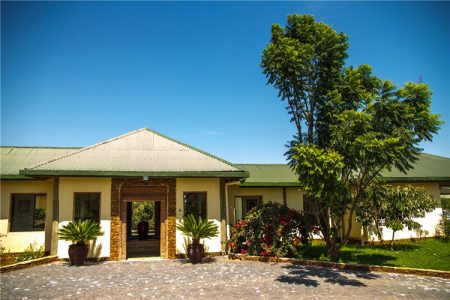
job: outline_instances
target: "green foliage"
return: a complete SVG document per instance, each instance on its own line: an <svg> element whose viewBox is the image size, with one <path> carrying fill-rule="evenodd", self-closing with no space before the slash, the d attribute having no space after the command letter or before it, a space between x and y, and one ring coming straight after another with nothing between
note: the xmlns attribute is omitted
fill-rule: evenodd
<svg viewBox="0 0 450 300"><path fill-rule="evenodd" d="M87 220L81 221L70 222L62 227L58 232L59 238L66 241L70 241L74 244L82 245L90 240L94 240L99 236L104 235L100 228L99 224L92 220L88 219Z"/></svg>
<svg viewBox="0 0 450 300"><path fill-rule="evenodd" d="M140 201L136 202L132 202L132 228L137 230L137 226L139 222L144 221L148 221L149 223L150 228L153 228L155 222L154 217L154 213L155 207L154 202L143 202Z"/></svg>
<svg viewBox="0 0 450 300"><path fill-rule="evenodd" d="M391 187L385 199L388 203L384 212L386 227L391 228L394 232L401 230L406 227L410 230L420 229L421 225L412 219L417 218L421 218L425 217L426 213L434 210L437 204L435 200L422 188L414 187L409 185L402 187Z"/></svg>
<svg viewBox="0 0 450 300"><path fill-rule="evenodd" d="M441 220L440 221L436 227L436 236L443 238L446 240L449 240L450 236L450 219L446 218L445 216L441 216Z"/></svg>
<svg viewBox="0 0 450 300"><path fill-rule="evenodd" d="M183 218L181 222L175 227L187 236L191 238L194 244L199 243L200 239L212 238L218 235L219 233L218 227L213 221L209 221L200 217L196 219L191 213Z"/></svg>
<svg viewBox="0 0 450 300"><path fill-rule="evenodd" d="M45 227L45 222L46 212L44 208L36 208L34 212L34 227Z"/></svg>
<svg viewBox="0 0 450 300"><path fill-rule="evenodd" d="M300 212L290 209L278 203L270 202L265 202L248 212L244 220L239 221L232 229L230 240L227 242L230 252L254 255L286 257L298 257L306 247L310 244L311 236L307 226L304 214Z"/></svg>
<svg viewBox="0 0 450 300"><path fill-rule="evenodd" d="M16 262L21 262L44 257L44 250L45 250L43 245L39 246L38 246L37 242L33 242L35 243L30 243L28 247L21 253L19 255L16 259Z"/></svg>
<svg viewBox="0 0 450 300"><path fill-rule="evenodd" d="M286 108L296 126L297 133L293 140L288 142L289 149L287 153L291 166L298 175L299 181L315 202L314 214L320 222L321 231L327 243L330 256L336 256L339 250L349 239L353 214L374 197L366 197L367 189L378 184L381 172L395 168L405 172L411 168L421 151L418 146L421 141L430 141L440 126L439 116L431 112L431 92L427 84L408 82L399 88L392 82L378 78L372 72L372 67L365 65L344 67L347 56L348 39L345 34L336 32L328 25L317 21L310 15L289 15L285 28L273 24L271 41L263 51L261 66L270 84L277 88L282 101L288 101ZM392 219L389 225L397 229L404 225L414 227L414 223ZM346 232L341 235L345 216L347 220ZM410 192L407 196L421 196ZM343 242L337 246L338 240Z"/></svg>
<svg viewBox="0 0 450 300"><path fill-rule="evenodd" d="M420 231L421 225L413 219L425 217L426 213L434 210L438 203L423 188L410 186L394 187L389 185L374 185L365 190L363 201L358 203L356 216L358 221L362 223L362 225L372 229L378 236L382 242L382 233L378 225L381 219L384 219L386 227L393 230L392 241L396 231L399 231L406 227L410 230Z"/></svg>
<svg viewBox="0 0 450 300"><path fill-rule="evenodd" d="M449 211L450 213L450 198L447 198L441 197L442 209L445 210Z"/></svg>

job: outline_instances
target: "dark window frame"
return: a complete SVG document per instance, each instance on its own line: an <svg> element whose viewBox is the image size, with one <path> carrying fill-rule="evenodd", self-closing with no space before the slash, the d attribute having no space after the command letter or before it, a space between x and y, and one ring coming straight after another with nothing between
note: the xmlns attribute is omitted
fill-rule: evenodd
<svg viewBox="0 0 450 300"><path fill-rule="evenodd" d="M47 214L47 193L11 193L10 196L10 206L9 227L9 232L22 232L41 231L45 231L46 223L46 216L44 219L44 226L42 227L36 227L34 226L35 222L36 202L36 197L39 196L43 196L46 198L45 205L45 211ZM33 227L27 230L16 230L13 225L14 215L15 203L15 199L14 197L19 195L23 196L30 195L28 196L33 196L33 223L32 221Z"/></svg>
<svg viewBox="0 0 450 300"><path fill-rule="evenodd" d="M204 203L204 208L201 209L204 210L204 216L200 215L203 219L208 219L208 206L207 202L208 196L206 191L184 191L183 194L183 216L186 216L186 195L189 194L203 194L205 195L204 199L205 205ZM199 217L197 216L193 215L196 217Z"/></svg>
<svg viewBox="0 0 450 300"><path fill-rule="evenodd" d="M73 221L77 221L78 220L76 217L76 207L77 195L91 195L93 194L98 195L98 219L94 219L94 221L98 222L100 225L101 217L101 192L74 192L73 201L73 213L72 217ZM87 219L83 219L81 220L85 220ZM82 219L80 218L79 218L80 220Z"/></svg>
<svg viewBox="0 0 450 300"><path fill-rule="evenodd" d="M246 202L249 200L256 200L256 205L252 207L255 207L263 203L263 196L261 195L245 195L240 197L242 197L242 219L245 219L245 217L250 209L247 208L248 203Z"/></svg>

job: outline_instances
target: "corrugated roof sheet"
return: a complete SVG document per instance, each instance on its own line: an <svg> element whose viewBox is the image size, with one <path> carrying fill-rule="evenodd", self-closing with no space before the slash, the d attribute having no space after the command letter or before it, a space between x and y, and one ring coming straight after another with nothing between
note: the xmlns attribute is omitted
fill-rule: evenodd
<svg viewBox="0 0 450 300"><path fill-rule="evenodd" d="M239 185L243 186L299 186L298 182L297 177L293 172L288 165L284 164L236 164L236 166L240 168L249 172L250 176L246 178L244 182Z"/></svg>
<svg viewBox="0 0 450 300"><path fill-rule="evenodd" d="M45 162L70 153L80 149L81 148L69 148L47 147L17 147L1 146L1 151L0 176L4 179L14 179L27 178L24 176L19 174L19 170L41 163Z"/></svg>
<svg viewBox="0 0 450 300"><path fill-rule="evenodd" d="M421 154L418 161L413 164L414 168L410 170L405 174L396 169L389 172L383 172L382 175L384 180L393 182L408 181L450 181L450 158L426 154ZM250 176L240 185L244 187L271 186L299 186L297 178L288 165L284 164L236 164L236 166L249 172Z"/></svg>
<svg viewBox="0 0 450 300"><path fill-rule="evenodd" d="M50 176L54 175L95 176L202 176L219 176L244 177L248 175L235 166L228 162L212 155L145 128L143 128L91 146L83 148L58 158L34 166L30 166L20 173L24 175L46 175Z"/></svg>

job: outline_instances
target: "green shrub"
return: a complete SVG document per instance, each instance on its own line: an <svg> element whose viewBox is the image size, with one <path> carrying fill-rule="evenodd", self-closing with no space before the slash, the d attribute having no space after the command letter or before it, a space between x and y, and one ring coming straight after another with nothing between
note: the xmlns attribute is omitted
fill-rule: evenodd
<svg viewBox="0 0 450 300"><path fill-rule="evenodd" d="M30 260L44 257L44 246L42 245L38 247L37 241L33 243L29 244L29 246L21 253L19 255L16 259L16 262L21 262Z"/></svg>
<svg viewBox="0 0 450 300"><path fill-rule="evenodd" d="M436 227L436 236L443 238L447 241L450 237L450 219L449 219L444 216L442 216L440 221Z"/></svg>
<svg viewBox="0 0 450 300"><path fill-rule="evenodd" d="M253 255L266 256L291 257L300 257L306 247L310 245L311 235L306 225L306 218L303 213L288 208L278 203L268 202L260 205L249 211L244 220L239 221L231 230L231 237L228 241L227 245L230 252Z"/></svg>

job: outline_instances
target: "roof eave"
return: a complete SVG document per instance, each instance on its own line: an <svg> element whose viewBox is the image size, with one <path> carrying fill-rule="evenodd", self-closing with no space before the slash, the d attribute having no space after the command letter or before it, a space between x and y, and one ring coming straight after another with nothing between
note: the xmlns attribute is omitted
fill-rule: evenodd
<svg viewBox="0 0 450 300"><path fill-rule="evenodd" d="M380 181L391 182L432 182L449 181L450 177L381 177Z"/></svg>
<svg viewBox="0 0 450 300"><path fill-rule="evenodd" d="M36 176L65 176L82 177L80 176L89 177L164 177L182 177L223 178L245 178L249 177L249 173L246 171L147 171L99 171L77 170L34 170L26 169L19 171L20 175L33 177Z"/></svg>
<svg viewBox="0 0 450 300"><path fill-rule="evenodd" d="M299 182L244 182L239 185L241 187L299 187L301 186Z"/></svg>

